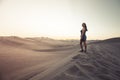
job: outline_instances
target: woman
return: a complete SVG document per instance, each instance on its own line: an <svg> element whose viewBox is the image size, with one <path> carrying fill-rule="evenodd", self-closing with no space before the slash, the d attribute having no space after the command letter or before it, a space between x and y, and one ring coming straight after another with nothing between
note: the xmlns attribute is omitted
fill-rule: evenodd
<svg viewBox="0 0 120 80"><path fill-rule="evenodd" d="M84 52L82 51L87 52L87 48L86 39L87 38L86 35L86 31L88 31L87 28L86 23L82 23L82 27L83 27L81 31L81 36L79 37L81 37L80 41L80 45L81 49L80 52ZM83 48L82 42L83 44L84 42L84 46L85 50Z"/></svg>

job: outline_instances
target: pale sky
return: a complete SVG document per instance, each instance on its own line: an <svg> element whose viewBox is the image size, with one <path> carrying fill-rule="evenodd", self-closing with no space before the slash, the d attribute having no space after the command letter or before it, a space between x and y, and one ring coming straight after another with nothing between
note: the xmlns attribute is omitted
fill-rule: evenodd
<svg viewBox="0 0 120 80"><path fill-rule="evenodd" d="M114 37L120 37L120 0L0 0L0 36L11 36L30 37L47 37L61 39L79 39L80 33L81 28L82 28L81 24L84 22L86 23L88 28L87 37L89 40L92 39L104 39Z"/></svg>

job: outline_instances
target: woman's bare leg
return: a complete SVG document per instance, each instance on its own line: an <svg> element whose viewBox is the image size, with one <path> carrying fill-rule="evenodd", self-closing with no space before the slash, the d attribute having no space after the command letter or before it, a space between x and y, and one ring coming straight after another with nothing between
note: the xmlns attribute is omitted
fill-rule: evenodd
<svg viewBox="0 0 120 80"><path fill-rule="evenodd" d="M85 52L87 52L87 45L85 40L84 42Z"/></svg>
<svg viewBox="0 0 120 80"><path fill-rule="evenodd" d="M83 50L82 41L80 39L80 43L81 53Z"/></svg>

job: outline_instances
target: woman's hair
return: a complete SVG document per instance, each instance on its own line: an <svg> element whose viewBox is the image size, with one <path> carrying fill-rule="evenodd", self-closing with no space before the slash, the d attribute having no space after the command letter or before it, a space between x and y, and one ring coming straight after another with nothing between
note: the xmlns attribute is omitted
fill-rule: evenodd
<svg viewBox="0 0 120 80"><path fill-rule="evenodd" d="M88 31L86 24L87 23L82 23L82 26L86 29L84 30Z"/></svg>

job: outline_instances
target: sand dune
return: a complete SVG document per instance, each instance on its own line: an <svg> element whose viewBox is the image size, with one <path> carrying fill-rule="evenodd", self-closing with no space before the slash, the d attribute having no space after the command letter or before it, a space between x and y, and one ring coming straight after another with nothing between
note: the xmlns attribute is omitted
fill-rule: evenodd
<svg viewBox="0 0 120 80"><path fill-rule="evenodd" d="M48 39L44 38L28 38L10 37L0 37L0 80L18 80L24 78L26 79L27 77L29 80L29 76L30 76L36 73L40 73L41 71L45 70L51 66L54 63L59 61L63 58L67 56L71 51L73 49L74 45L75 44L71 44L71 42L67 42L63 41L55 40L47 38ZM67 50L70 49L71 49L71 50Z"/></svg>
<svg viewBox="0 0 120 80"><path fill-rule="evenodd" d="M28 38L10 37L0 37L0 80L120 80L120 58L120 38L106 39L108 40L98 41L93 41L89 42L88 48L88 52L87 53L83 53L79 52L79 41L74 40L70 41L61 40L57 40L46 38Z"/></svg>
<svg viewBox="0 0 120 80"><path fill-rule="evenodd" d="M88 48L88 52L85 54L86 53L81 53L77 55L72 58L73 60L70 64L74 63L73 64L73 65L65 70L65 71L51 78L51 80L120 80L120 58L119 60L120 54L119 55L120 51L120 38L113 38L115 39L110 39L98 42L96 42L92 44L90 44Z"/></svg>

